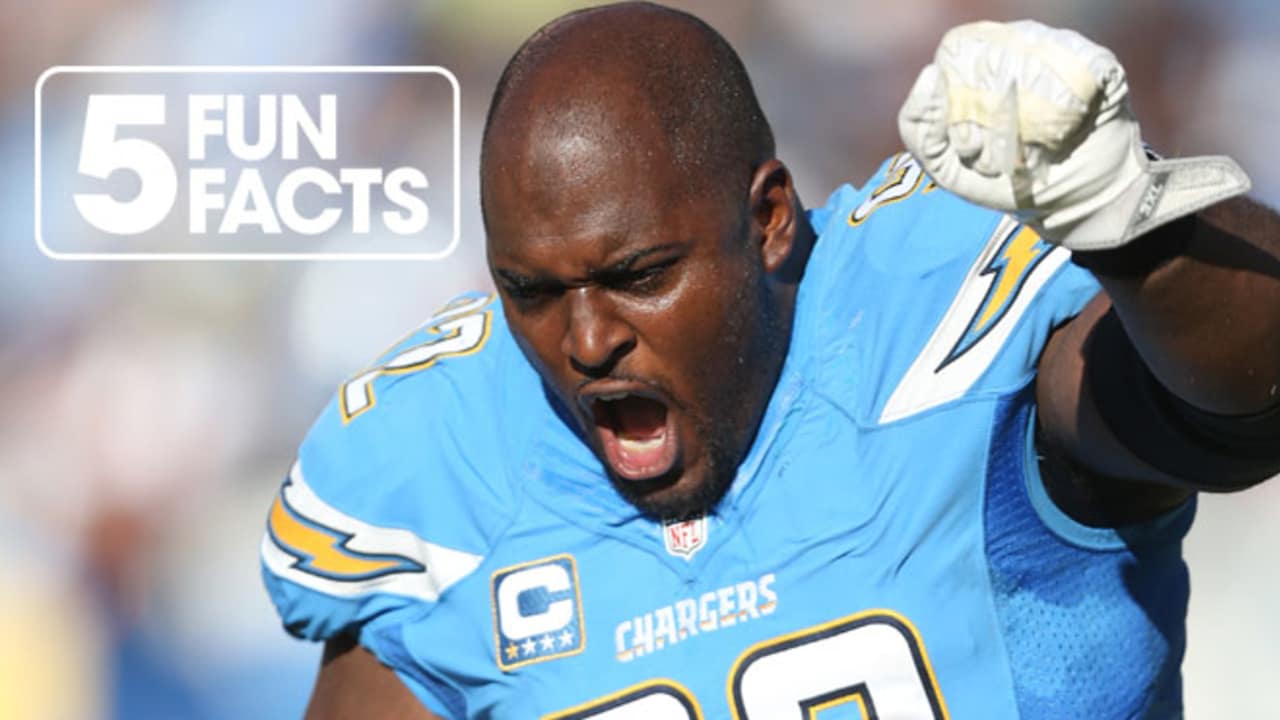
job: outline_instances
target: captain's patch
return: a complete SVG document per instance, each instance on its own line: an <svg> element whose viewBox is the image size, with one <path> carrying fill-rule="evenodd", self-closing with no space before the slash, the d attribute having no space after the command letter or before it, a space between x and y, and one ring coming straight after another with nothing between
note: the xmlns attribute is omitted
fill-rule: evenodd
<svg viewBox="0 0 1280 720"><path fill-rule="evenodd" d="M571 555L564 554L507 567L494 573L491 583L497 663L504 671L581 652L585 647L583 612L575 561Z"/></svg>

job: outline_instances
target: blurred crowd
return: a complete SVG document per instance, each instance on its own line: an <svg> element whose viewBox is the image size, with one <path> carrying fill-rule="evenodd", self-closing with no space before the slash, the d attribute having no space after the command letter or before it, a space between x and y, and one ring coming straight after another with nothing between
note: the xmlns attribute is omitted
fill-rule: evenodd
<svg viewBox="0 0 1280 720"><path fill-rule="evenodd" d="M578 3L546 0L506 4L451 0L259 3L254 0L5 0L0 42L0 363L0 563L0 719L270 718L299 716L318 662L318 648L289 639L280 627L259 582L256 553L268 504L310 422L341 381L457 291L487 285L476 176L480 131L491 88L510 53L534 28ZM439 263L88 263L51 261L32 241L32 87L45 67L74 64L440 64L456 73L462 88L462 242L454 257ZM1113 49L1129 71L1133 102L1151 145L1166 154L1231 153L1252 173L1258 198L1280 205L1280 86L1271 74L1280 64L1280 18L1269 0L1079 0L813 0L718 2L677 2L720 29L742 54L803 196L814 207L841 182L860 184L897 145L896 109L945 28L970 19L1031 17L1080 30ZM1280 579L1268 551L1280 550L1279 487L1263 486L1247 496L1205 499L1188 548L1194 592L1186 679L1189 717L1275 717L1263 693L1280 666ZM413 88L373 78L388 85L360 123L388 158L414 142L417 131L402 110Z"/></svg>

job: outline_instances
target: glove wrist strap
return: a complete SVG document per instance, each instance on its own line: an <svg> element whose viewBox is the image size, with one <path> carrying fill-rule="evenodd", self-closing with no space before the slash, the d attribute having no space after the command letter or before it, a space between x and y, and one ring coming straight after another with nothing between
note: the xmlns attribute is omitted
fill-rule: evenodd
<svg viewBox="0 0 1280 720"><path fill-rule="evenodd" d="M1249 178L1232 159L1224 156L1208 156L1150 162L1144 173L1126 188L1116 200L1069 228L1049 231L1054 240L1073 250L1102 250L1120 247L1162 225L1195 212L1224 199L1247 192L1250 187Z"/></svg>

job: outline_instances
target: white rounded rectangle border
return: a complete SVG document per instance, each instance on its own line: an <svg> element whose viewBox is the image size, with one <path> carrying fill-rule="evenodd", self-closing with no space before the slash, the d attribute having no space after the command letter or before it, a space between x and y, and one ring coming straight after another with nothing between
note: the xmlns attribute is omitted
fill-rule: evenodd
<svg viewBox="0 0 1280 720"><path fill-rule="evenodd" d="M248 66L53 66L44 71L34 85L34 237L39 250L50 259L84 261L318 261L407 260L430 261L446 259L456 249L460 236L460 85L451 70L441 66ZM444 248L428 252L151 252L62 252L49 247L42 233L42 91L49 78L64 74L107 74L438 74L450 84L452 96L451 116L452 152L452 231L450 240Z"/></svg>

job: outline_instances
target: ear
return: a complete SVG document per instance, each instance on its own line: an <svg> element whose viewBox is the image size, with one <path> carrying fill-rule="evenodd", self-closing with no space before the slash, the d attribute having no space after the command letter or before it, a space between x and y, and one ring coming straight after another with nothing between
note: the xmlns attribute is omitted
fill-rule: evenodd
<svg viewBox="0 0 1280 720"><path fill-rule="evenodd" d="M771 159L760 165L753 176L749 195L753 220L760 235L761 243L760 249L763 266L767 274L776 274L782 270L791 256L795 243L799 208L791 175L783 163L776 159Z"/></svg>

